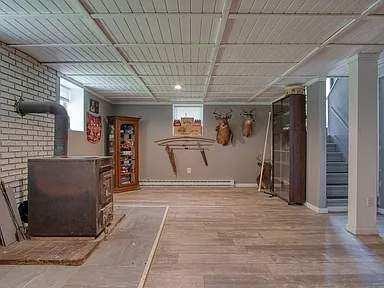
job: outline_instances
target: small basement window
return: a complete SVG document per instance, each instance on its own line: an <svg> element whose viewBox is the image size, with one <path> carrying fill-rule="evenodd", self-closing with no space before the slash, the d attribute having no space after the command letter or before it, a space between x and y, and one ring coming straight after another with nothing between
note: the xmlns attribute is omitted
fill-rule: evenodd
<svg viewBox="0 0 384 288"><path fill-rule="evenodd" d="M69 116L70 120L70 129L76 131L84 131L84 89L66 80L61 78L60 81L60 104L65 107Z"/></svg>
<svg viewBox="0 0 384 288"><path fill-rule="evenodd" d="M203 104L173 104L173 136L202 136L203 132Z"/></svg>

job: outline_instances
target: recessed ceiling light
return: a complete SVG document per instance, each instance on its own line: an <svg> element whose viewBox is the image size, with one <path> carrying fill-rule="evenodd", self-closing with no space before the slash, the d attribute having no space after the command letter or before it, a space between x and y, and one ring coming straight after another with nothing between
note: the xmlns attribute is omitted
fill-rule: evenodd
<svg viewBox="0 0 384 288"><path fill-rule="evenodd" d="M182 89L181 85L177 84L174 86L175 91L176 90L181 90Z"/></svg>

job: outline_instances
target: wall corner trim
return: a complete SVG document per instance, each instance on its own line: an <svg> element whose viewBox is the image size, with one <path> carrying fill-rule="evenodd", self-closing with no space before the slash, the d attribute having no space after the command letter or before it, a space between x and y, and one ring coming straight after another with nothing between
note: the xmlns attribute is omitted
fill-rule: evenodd
<svg viewBox="0 0 384 288"><path fill-rule="evenodd" d="M313 211L317 212L315 213L323 214L327 214L328 212L328 208L320 208L308 202L305 202L304 205L305 206Z"/></svg>

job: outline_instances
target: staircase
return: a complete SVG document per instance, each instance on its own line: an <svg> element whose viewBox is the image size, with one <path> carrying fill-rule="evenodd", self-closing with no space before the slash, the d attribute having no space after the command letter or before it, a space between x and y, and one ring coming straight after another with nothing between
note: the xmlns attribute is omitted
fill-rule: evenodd
<svg viewBox="0 0 384 288"><path fill-rule="evenodd" d="M327 195L327 206L329 212L340 212L347 211L348 201L348 165L339 149L331 136L327 136L327 142L326 147L327 151L326 168L326 181L327 187L326 191Z"/></svg>

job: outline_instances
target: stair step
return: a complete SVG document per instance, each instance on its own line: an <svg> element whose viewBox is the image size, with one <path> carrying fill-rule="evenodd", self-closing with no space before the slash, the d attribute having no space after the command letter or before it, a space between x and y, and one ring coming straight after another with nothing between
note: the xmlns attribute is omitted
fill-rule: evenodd
<svg viewBox="0 0 384 288"><path fill-rule="evenodd" d="M344 161L343 156L341 152L327 152L327 162L337 162Z"/></svg>
<svg viewBox="0 0 384 288"><path fill-rule="evenodd" d="M327 206L348 206L348 199L346 198L337 198L333 199L327 199Z"/></svg>
<svg viewBox="0 0 384 288"><path fill-rule="evenodd" d="M348 199L346 198L344 199L327 199L327 204L328 212L332 213L333 212L347 212L348 210Z"/></svg>
<svg viewBox="0 0 384 288"><path fill-rule="evenodd" d="M326 151L329 152L339 152L336 144L334 143L327 143L326 146Z"/></svg>
<svg viewBox="0 0 384 288"><path fill-rule="evenodd" d="M327 143L334 143L333 137L329 135L327 135L326 140Z"/></svg>
<svg viewBox="0 0 384 288"><path fill-rule="evenodd" d="M329 199L339 199L341 198L346 199L348 196L348 185L327 185L326 188L327 201Z"/></svg>
<svg viewBox="0 0 384 288"><path fill-rule="evenodd" d="M326 177L326 181L327 185L334 185L332 184L340 185L344 185L348 184L348 173L333 173L335 172L329 173L327 171Z"/></svg>
<svg viewBox="0 0 384 288"><path fill-rule="evenodd" d="M327 162L326 167L326 172L329 173L337 172L342 173L348 173L348 166L347 162L341 161L336 162L336 161L334 162Z"/></svg>

